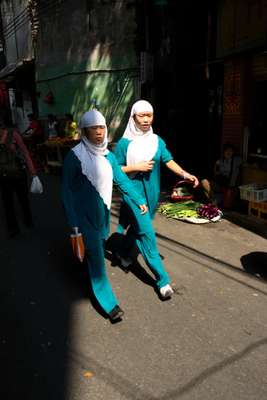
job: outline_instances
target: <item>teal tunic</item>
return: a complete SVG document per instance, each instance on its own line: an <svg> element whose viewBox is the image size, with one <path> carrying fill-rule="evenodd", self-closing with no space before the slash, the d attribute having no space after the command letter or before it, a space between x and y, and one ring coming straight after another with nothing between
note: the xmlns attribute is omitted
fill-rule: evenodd
<svg viewBox="0 0 267 400"><path fill-rule="evenodd" d="M123 233L126 228L128 228L125 238L124 247L121 252L122 257L127 257L131 251L132 247L136 244L141 252L148 266L156 277L156 284L159 289L170 282L169 276L165 270L157 247L156 238L151 219L154 217L160 193L160 168L161 162L166 163L173 159L171 153L167 150L165 142L159 136L158 148L153 159L155 163L152 171L145 173L137 173L130 179L137 192L145 198L150 212L142 216L137 214L135 207L127 197L123 196L123 202L120 211L119 224L117 230L118 233ZM127 150L130 143L128 139L122 138L117 144L115 150L115 155L120 166L126 166Z"/></svg>
<svg viewBox="0 0 267 400"><path fill-rule="evenodd" d="M153 158L153 160L155 163L152 171L143 173L139 172L131 179L137 192L145 198L148 206L150 214L152 218L154 217L158 202L160 193L160 172L161 162L165 164L166 163L173 159L171 154L166 147L166 144L162 138L158 137L159 139L157 152ZM127 150L131 140L125 138L121 138L118 142L115 149L115 155L120 166L127 166Z"/></svg>
<svg viewBox="0 0 267 400"><path fill-rule="evenodd" d="M83 234L86 248L91 246L92 237L98 236L102 239L106 239L109 233L110 213L96 189L82 172L80 160L76 156L71 150L65 158L63 169L62 186L62 198L68 221L70 227L78 227ZM142 195L134 190L131 182L126 175L121 170L113 154L109 152L106 157L110 163L113 171L113 180L117 185L123 196L127 201L135 206L135 212L141 216L139 205L146 203Z"/></svg>
<svg viewBox="0 0 267 400"><path fill-rule="evenodd" d="M107 237L109 232L110 217L110 213L96 189L82 172L80 160L76 156L74 152L70 151L66 157L63 166L62 189L62 198L68 222L71 227L78 227L83 236L86 250L86 258L94 294L99 303L108 314L118 303L110 285L105 269L104 248L104 241ZM135 192L129 179L121 170L113 154L109 152L106 157L112 167L114 180L125 199L134 209L134 213L138 214L138 217L141 216L139 205L146 203L140 194Z"/></svg>

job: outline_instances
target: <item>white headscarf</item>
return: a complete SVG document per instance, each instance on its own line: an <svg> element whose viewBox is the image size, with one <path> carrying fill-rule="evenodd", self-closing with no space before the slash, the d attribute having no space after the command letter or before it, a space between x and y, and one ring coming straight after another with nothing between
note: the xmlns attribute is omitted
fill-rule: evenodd
<svg viewBox="0 0 267 400"><path fill-rule="evenodd" d="M123 135L123 137L131 141L128 147L127 152L127 165L132 165L142 161L148 161L152 160L157 151L158 147L158 136L153 133L152 127L145 133L136 126L134 118L134 114L142 113L146 112L153 113L153 109L152 105L148 102L144 100L138 100L132 107L130 117L127 126Z"/></svg>
<svg viewBox="0 0 267 400"><path fill-rule="evenodd" d="M107 128L104 116L97 110L91 110L82 115L79 126L83 129L84 128L96 126L105 126L106 130L104 140L99 146L92 143L84 136L82 138L80 143L72 149L75 154L81 163L82 172L96 189L108 209L110 209L112 197L113 177L113 173L112 168L105 156L110 152L107 148L108 141L107 136Z"/></svg>

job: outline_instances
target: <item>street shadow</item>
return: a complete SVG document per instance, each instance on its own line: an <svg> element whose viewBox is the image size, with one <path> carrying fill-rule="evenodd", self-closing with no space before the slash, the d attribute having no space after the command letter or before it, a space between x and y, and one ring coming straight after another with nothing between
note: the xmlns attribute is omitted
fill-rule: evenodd
<svg viewBox="0 0 267 400"><path fill-rule="evenodd" d="M265 252L252 252L243 256L242 256L240 260L243 267L246 272L254 276L260 277L261 278L265 280L267 280L267 253Z"/></svg>
<svg viewBox="0 0 267 400"><path fill-rule="evenodd" d="M68 398L67 393L70 379L69 372L69 348L73 327L73 305L84 299L88 300L88 312L90 307L89 299L98 312L101 312L95 302L89 284L88 271L85 265L77 262L72 255L68 237L69 232L60 199L60 187L58 177L54 176L42 177L44 185L44 194L31 196L31 200L34 220L34 228L30 230L21 225L21 236L13 240L7 240L2 223L0 227L0 236L1 240L0 251L1 278L0 283L0 313L1 317L0 350L1 376L0 397L6 400L13 400L19 398L30 400L64 400Z"/></svg>
<svg viewBox="0 0 267 400"><path fill-rule="evenodd" d="M200 385L205 381L209 379L216 374L233 364L243 359L248 356L256 350L260 348L265 348L267 344L267 339L263 338L254 343L250 344L245 348L241 351L225 359L201 372L201 373L193 378L186 384L162 397L162 400L175 400L181 397L185 394L190 392Z"/></svg>
<svg viewBox="0 0 267 400"><path fill-rule="evenodd" d="M228 211L224 212L224 219L228 220L230 222L240 227L252 232L265 239L267 238L267 229L266 224L259 220L255 221L255 217L253 218L247 216L243 211L241 212Z"/></svg>
<svg viewBox="0 0 267 400"><path fill-rule="evenodd" d="M0 286L1 302L0 308L1 316L1 339L0 344L1 382L0 392L1 398L13 400L19 397L29 400L42 399L65 400L65 391L67 376L67 345L69 334L71 330L71 313L72 303L81 296L77 293L69 297L66 282L62 280L55 261L54 252L57 248L52 246L55 237L52 229L44 235L49 240L43 240L39 228L35 228L30 232L23 231L21 237L12 241L2 241L1 262L1 282ZM41 223L44 215L38 218Z"/></svg>
<svg viewBox="0 0 267 400"><path fill-rule="evenodd" d="M265 296L267 296L266 292L252 285L237 278L238 277L230 276L226 271L233 272L237 275L249 277L253 280L257 281L263 276L257 276L250 273L220 259L211 256L194 248L160 233L156 231L156 236L161 241L159 244L160 246L169 250L186 258L195 262L195 257L197 257L197 266L202 267L208 268L221 275L225 277L242 285L257 291ZM118 218L118 211L114 209L111 213L112 217ZM219 270L215 267L219 265L225 267L225 270ZM207 265L205 261L208 261L212 262L212 265ZM184 254L184 250L187 254ZM200 261L203 260L203 262Z"/></svg>
<svg viewBox="0 0 267 400"><path fill-rule="evenodd" d="M68 235L66 233L66 239L62 238L55 244L57 259L56 263L58 272L62 275L62 280L63 278L65 283L75 294L79 293L79 297L87 300L93 307L102 317L107 318L107 315L99 305L95 297L91 284L87 263L85 260L82 263L73 255L69 241L67 239Z"/></svg>
<svg viewBox="0 0 267 400"><path fill-rule="evenodd" d="M159 233L155 234L161 241L160 246L169 250L186 258L186 259L194 261L200 268L204 267L209 269L226 278L244 286L248 288L252 289L265 296L267 296L267 292L249 283L242 280L235 276L229 275L226 271L233 272L237 275L248 277L254 281L259 281L259 277L254 276L245 271L238 267L219 259L213 257L189 246L183 243L177 241ZM176 249L165 244L177 245L177 249ZM225 269L218 269L217 266L223 266ZM212 265L208 265L206 261L212 262ZM187 254L184 254L184 250Z"/></svg>

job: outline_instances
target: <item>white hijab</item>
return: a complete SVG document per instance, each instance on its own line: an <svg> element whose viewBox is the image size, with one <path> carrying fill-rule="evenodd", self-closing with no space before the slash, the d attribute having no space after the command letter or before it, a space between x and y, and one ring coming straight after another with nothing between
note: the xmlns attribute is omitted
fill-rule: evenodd
<svg viewBox="0 0 267 400"><path fill-rule="evenodd" d="M126 161L127 159L127 165L132 165L142 161L148 161L152 160L156 153L158 148L158 136L153 133L152 127L145 133L138 128L135 123L134 119L134 115L140 113L148 112L153 113L153 109L152 105L148 102L144 100L138 100L132 107L130 117L127 126L123 135L123 137L131 141L128 147Z"/></svg>
<svg viewBox="0 0 267 400"><path fill-rule="evenodd" d="M108 143L106 122L104 116L97 110L91 110L82 115L79 125L81 129L94 126L105 126L106 130L104 140L99 146L92 143L83 135L80 143L72 149L75 154L81 163L82 172L96 189L108 209L110 209L112 197L113 177L113 173L112 168L105 156L110 152L107 148Z"/></svg>

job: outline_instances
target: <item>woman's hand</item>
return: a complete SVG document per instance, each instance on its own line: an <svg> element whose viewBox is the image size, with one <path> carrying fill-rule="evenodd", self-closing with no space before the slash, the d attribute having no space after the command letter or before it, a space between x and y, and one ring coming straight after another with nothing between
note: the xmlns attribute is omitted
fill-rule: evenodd
<svg viewBox="0 0 267 400"><path fill-rule="evenodd" d="M151 160L149 161L144 161L140 162L135 165L136 169L136 171L144 172L148 172L152 170L155 162Z"/></svg>
<svg viewBox="0 0 267 400"><path fill-rule="evenodd" d="M199 182L196 176L192 175L188 173L185 173L184 176L185 179L191 182L193 182L193 186L194 188L198 186L199 184Z"/></svg>
<svg viewBox="0 0 267 400"><path fill-rule="evenodd" d="M139 207L141 211L141 214L143 214L147 213L148 209L146 205L144 204L142 205L139 206Z"/></svg>
<svg viewBox="0 0 267 400"><path fill-rule="evenodd" d="M199 181L198 181L197 177L188 173L182 169L180 165L175 162L174 160L170 160L170 161L166 163L166 166L173 172L182 178L182 179L187 180L193 183L193 187L195 187L199 185Z"/></svg>
<svg viewBox="0 0 267 400"><path fill-rule="evenodd" d="M153 168L155 162L151 160L149 161L143 161L132 165L124 166L121 167L122 171L126 173L126 174L140 172L150 172Z"/></svg>

